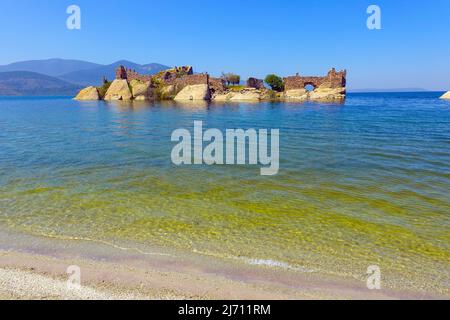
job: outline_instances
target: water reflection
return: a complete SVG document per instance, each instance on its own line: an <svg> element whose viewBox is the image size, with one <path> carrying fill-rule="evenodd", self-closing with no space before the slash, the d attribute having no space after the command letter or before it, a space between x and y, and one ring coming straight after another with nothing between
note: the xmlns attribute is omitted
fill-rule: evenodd
<svg viewBox="0 0 450 320"><path fill-rule="evenodd" d="M142 101L132 100L130 101L110 101L106 102L106 105L112 109L113 111L120 112L138 112L147 110L153 106L155 104L151 101Z"/></svg>

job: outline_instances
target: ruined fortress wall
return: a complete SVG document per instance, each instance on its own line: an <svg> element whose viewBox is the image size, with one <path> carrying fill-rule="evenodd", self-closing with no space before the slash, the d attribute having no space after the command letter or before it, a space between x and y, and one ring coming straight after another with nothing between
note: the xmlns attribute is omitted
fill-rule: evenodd
<svg viewBox="0 0 450 320"><path fill-rule="evenodd" d="M116 70L116 79L121 80L126 80L127 78L127 72L125 67L123 66L119 66Z"/></svg>
<svg viewBox="0 0 450 320"><path fill-rule="evenodd" d="M209 74L193 74L193 70L192 67L176 67L172 70L167 71L163 78L166 85L175 85L177 88L181 89L189 85L209 84ZM152 80L152 75L142 75L138 73L134 70L119 66L116 70L116 79L120 79L127 80L130 82L133 80L138 80L144 82L148 82ZM182 76L177 75L180 73L186 74Z"/></svg>
<svg viewBox="0 0 450 320"><path fill-rule="evenodd" d="M334 68L328 73L328 80L330 83L331 88L344 87L346 87L346 77L347 73L346 70L340 71L341 72L336 72Z"/></svg>
<svg viewBox="0 0 450 320"><path fill-rule="evenodd" d="M144 82L152 81L151 80L152 76L148 75L142 75L138 73L134 70L126 68L122 66L119 66L116 70L116 79L128 80L130 82L133 80L138 80Z"/></svg>
<svg viewBox="0 0 450 320"><path fill-rule="evenodd" d="M189 85L209 84L209 75L207 74L193 74L191 75L186 75L179 78L167 80L165 85L174 85L180 90Z"/></svg>
<svg viewBox="0 0 450 320"><path fill-rule="evenodd" d="M138 80L143 82L147 82L151 81L152 77L151 75L143 75L139 74L133 70L129 70L128 68L127 73L127 78L130 83L133 80Z"/></svg>
<svg viewBox="0 0 450 320"><path fill-rule="evenodd" d="M178 79L179 83L181 83L184 87L188 85L195 85L204 84L208 85L209 81L209 75L207 74L190 74L192 75L187 75L182 77Z"/></svg>
<svg viewBox="0 0 450 320"><path fill-rule="evenodd" d="M311 77L291 76L293 77L288 77L284 79L285 83L285 90L302 89L303 89L308 85L312 85L316 88L323 84L326 80L326 77Z"/></svg>
<svg viewBox="0 0 450 320"><path fill-rule="evenodd" d="M214 92L221 93L225 91L226 89L225 82L224 80L220 78L216 78L210 77L209 80L209 85L210 89Z"/></svg>
<svg viewBox="0 0 450 320"><path fill-rule="evenodd" d="M346 71L336 72L334 68L328 72L327 76L323 77L309 77L295 76L284 78L286 91L296 89L304 89L307 85L311 85L318 89L318 87L335 88L346 87Z"/></svg>

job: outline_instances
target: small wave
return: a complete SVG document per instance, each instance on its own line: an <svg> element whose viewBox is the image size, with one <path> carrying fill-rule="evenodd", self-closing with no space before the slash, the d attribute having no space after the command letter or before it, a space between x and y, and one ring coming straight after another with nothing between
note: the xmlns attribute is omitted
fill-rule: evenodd
<svg viewBox="0 0 450 320"><path fill-rule="evenodd" d="M142 250L138 248L132 247L132 248L120 246L114 243L102 240L87 238L83 237L61 236L52 235L44 234L39 235L41 236L66 241L78 241L91 242L98 243L112 247L119 250L126 251L134 251L140 254L145 255L150 255L165 256L174 257L174 255L165 253L153 252L147 252Z"/></svg>
<svg viewBox="0 0 450 320"><path fill-rule="evenodd" d="M193 249L192 252L203 255L210 256L218 258L227 259L238 260L247 264L251 265L282 269L306 273L310 273L317 272L317 270L309 269L302 266L292 265L285 262L269 259L261 259L244 257L240 257L232 256L224 254L212 253Z"/></svg>
<svg viewBox="0 0 450 320"><path fill-rule="evenodd" d="M270 259L260 259L244 258L240 258L243 260L247 263L253 265L265 266L279 268L290 270L298 271L308 273L316 272L316 271L312 269L308 269L304 267L291 265L285 262L278 261Z"/></svg>

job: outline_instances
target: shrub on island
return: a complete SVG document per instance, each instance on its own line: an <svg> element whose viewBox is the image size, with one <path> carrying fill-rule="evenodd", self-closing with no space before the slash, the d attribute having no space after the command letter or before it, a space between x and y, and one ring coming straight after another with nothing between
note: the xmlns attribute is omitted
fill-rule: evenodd
<svg viewBox="0 0 450 320"><path fill-rule="evenodd" d="M103 85L97 88L99 95L100 99L104 99L105 96L112 82L108 81L105 77L103 80Z"/></svg>
<svg viewBox="0 0 450 320"><path fill-rule="evenodd" d="M279 92L284 91L284 83L282 78L274 74L270 74L266 76L265 81L272 89L273 90Z"/></svg>

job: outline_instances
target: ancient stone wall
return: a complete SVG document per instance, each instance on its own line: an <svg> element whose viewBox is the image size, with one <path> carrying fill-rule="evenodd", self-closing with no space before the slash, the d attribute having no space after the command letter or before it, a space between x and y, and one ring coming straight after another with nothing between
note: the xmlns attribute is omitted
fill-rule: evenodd
<svg viewBox="0 0 450 320"><path fill-rule="evenodd" d="M123 66L119 66L116 70L116 79L127 80L130 82L133 80L138 80L144 82L152 81L151 80L152 76L150 75L142 75L138 73L134 70L126 68Z"/></svg>
<svg viewBox="0 0 450 320"><path fill-rule="evenodd" d="M193 75L193 70L192 66L183 66L181 67L175 67L172 69L166 70L163 76L163 79L166 83L186 75Z"/></svg>
<svg viewBox="0 0 450 320"><path fill-rule="evenodd" d="M346 70L341 71L337 72L334 68L328 72L327 76L323 77L317 77L313 76L303 77L298 75L284 78L285 86L285 90L304 89L307 85L311 85L315 88L321 87L326 88L335 88L346 87Z"/></svg>
<svg viewBox="0 0 450 320"><path fill-rule="evenodd" d="M166 71L162 76L162 80L166 86L173 85L179 90L180 90L189 85L209 84L209 74L193 74L193 68L189 66L185 66L183 67L176 67L172 69ZM119 66L116 70L116 79L132 81L133 80L138 80L143 82L147 82L151 81L153 76L149 75L142 75L138 73L134 70L126 68L123 66Z"/></svg>
<svg viewBox="0 0 450 320"><path fill-rule="evenodd" d="M221 78L216 78L210 77L209 80L209 86L212 92L217 93L221 93L225 91L226 89L225 80Z"/></svg>
<svg viewBox="0 0 450 320"><path fill-rule="evenodd" d="M116 70L116 79L121 80L125 80L127 79L127 75L126 68L123 66L119 66Z"/></svg>
<svg viewBox="0 0 450 320"><path fill-rule="evenodd" d="M264 81L260 79L252 78L252 77L247 80L247 87L252 88L258 89L262 89L265 88L264 83Z"/></svg>
<svg viewBox="0 0 450 320"><path fill-rule="evenodd" d="M346 87L346 77L347 73L346 70L336 72L335 68L334 68L329 71L327 76L330 83L330 88Z"/></svg>
<svg viewBox="0 0 450 320"><path fill-rule="evenodd" d="M128 69L126 69L127 75L127 79L130 83L133 80L138 80L143 82L147 82L151 81L152 76L150 75L142 75L138 73L134 70Z"/></svg>
<svg viewBox="0 0 450 320"><path fill-rule="evenodd" d="M209 84L209 75L207 74L193 74L189 75L186 75L178 78L172 79L165 81L166 85L175 85L178 89L182 89L187 86L190 85Z"/></svg>

